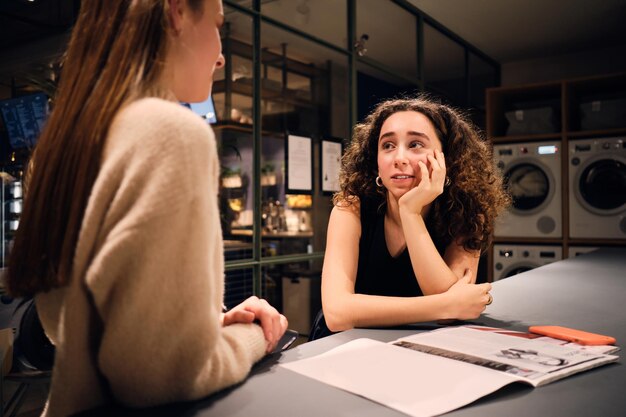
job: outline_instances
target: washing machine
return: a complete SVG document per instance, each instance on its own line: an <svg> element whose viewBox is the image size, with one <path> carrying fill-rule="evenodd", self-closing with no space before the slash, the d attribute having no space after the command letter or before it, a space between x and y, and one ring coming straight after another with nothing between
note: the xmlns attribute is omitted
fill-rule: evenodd
<svg viewBox="0 0 626 417"><path fill-rule="evenodd" d="M626 238L626 137L605 138L570 140L569 145L569 197L569 236L573 238Z"/></svg>
<svg viewBox="0 0 626 417"><path fill-rule="evenodd" d="M570 246L568 250L568 258L574 258L581 255L592 252L600 248L596 246Z"/></svg>
<svg viewBox="0 0 626 417"><path fill-rule="evenodd" d="M495 244L493 248L494 259L493 266L493 279L494 281L512 276L562 259L562 247L553 245L521 245Z"/></svg>
<svg viewBox="0 0 626 417"><path fill-rule="evenodd" d="M562 237L562 226L561 222L562 212L562 178L560 141L541 142L506 144L494 144L494 155L497 164L504 174L506 185L513 199L512 206L496 220L494 235L500 237Z"/></svg>

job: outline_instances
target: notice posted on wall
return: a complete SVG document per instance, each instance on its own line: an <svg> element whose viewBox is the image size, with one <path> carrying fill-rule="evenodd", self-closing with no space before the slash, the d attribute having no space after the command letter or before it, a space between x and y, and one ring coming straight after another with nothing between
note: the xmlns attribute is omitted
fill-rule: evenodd
<svg viewBox="0 0 626 417"><path fill-rule="evenodd" d="M322 174L322 191L327 192L335 192L340 190L339 181L339 176L341 165L342 146L341 142L327 140L323 140L321 152L322 158L321 157L322 164L321 168Z"/></svg>
<svg viewBox="0 0 626 417"><path fill-rule="evenodd" d="M287 142L287 187L288 191L308 192L312 191L312 142L311 138L307 137L292 135L288 135Z"/></svg>

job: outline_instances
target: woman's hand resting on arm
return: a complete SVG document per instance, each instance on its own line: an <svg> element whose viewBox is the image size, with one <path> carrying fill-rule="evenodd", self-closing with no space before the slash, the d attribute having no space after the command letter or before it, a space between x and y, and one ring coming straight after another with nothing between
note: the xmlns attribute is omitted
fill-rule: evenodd
<svg viewBox="0 0 626 417"><path fill-rule="evenodd" d="M477 318L485 309L490 297L488 293L491 289L491 283L475 284L472 283L472 272L468 269L462 277L453 285L443 295L447 297L449 302L448 314L450 319L457 319L464 320Z"/></svg>
<svg viewBox="0 0 626 417"><path fill-rule="evenodd" d="M281 314L265 300L252 296L224 314L222 320L223 326L239 323L249 324L257 320L262 328L267 342L267 353L271 352L276 346L279 340L285 332L288 326L288 322L285 316Z"/></svg>

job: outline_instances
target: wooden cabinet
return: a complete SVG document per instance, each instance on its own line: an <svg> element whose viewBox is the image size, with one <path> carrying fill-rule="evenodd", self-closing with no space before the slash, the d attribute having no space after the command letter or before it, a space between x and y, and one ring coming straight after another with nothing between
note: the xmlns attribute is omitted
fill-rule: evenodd
<svg viewBox="0 0 626 417"><path fill-rule="evenodd" d="M539 252L548 253L543 249L552 247L564 257L599 246L616 246L626 244L626 73L605 76L567 80L523 86L491 88L487 90L487 136L494 146L494 157L507 178L507 183L515 204L502 219L504 223L494 232L494 245L489 252L488 280L497 279L499 256L511 257L507 244L530 258L535 248ZM533 204L545 200L544 204Z"/></svg>

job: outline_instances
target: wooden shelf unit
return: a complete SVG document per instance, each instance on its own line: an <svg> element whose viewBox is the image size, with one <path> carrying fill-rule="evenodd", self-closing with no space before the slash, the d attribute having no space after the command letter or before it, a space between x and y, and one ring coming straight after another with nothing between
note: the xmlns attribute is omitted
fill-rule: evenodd
<svg viewBox="0 0 626 417"><path fill-rule="evenodd" d="M273 117L301 112L315 112L329 107L328 84L329 62L326 67L298 61L288 55L287 45L283 44L281 54L265 49L261 51L261 77L259 81L261 85L262 117L271 130L285 131L289 127L276 128ZM214 80L212 92L217 106L224 108L220 120L226 124L239 123L233 117L231 112L234 108L250 117L248 123L252 123L252 98L254 91L254 82L252 76L253 59L252 46L227 36L223 37L224 53L227 63L224 70L224 78ZM236 59L243 60L236 68L232 66ZM245 67L243 73L239 67Z"/></svg>
<svg viewBox="0 0 626 417"><path fill-rule="evenodd" d="M579 139L604 138L626 136L626 117L615 121L615 125L605 128L584 129L582 125L581 105L596 100L626 99L626 72L601 76L581 78L521 86L489 88L486 93L486 124L487 138L494 144L512 144L526 142L536 142L548 140L561 142L561 166L562 182L561 203L562 213L561 218L563 234L561 238L494 237L493 243L551 245L562 245L564 259L569 255L569 247L574 245L597 246L626 246L626 238L573 238L569 236L569 141ZM506 112L539 104L553 108L555 119L555 131L539 131L527 134L507 135L507 125ZM493 244L488 252L488 281L493 281L493 268L494 258Z"/></svg>

